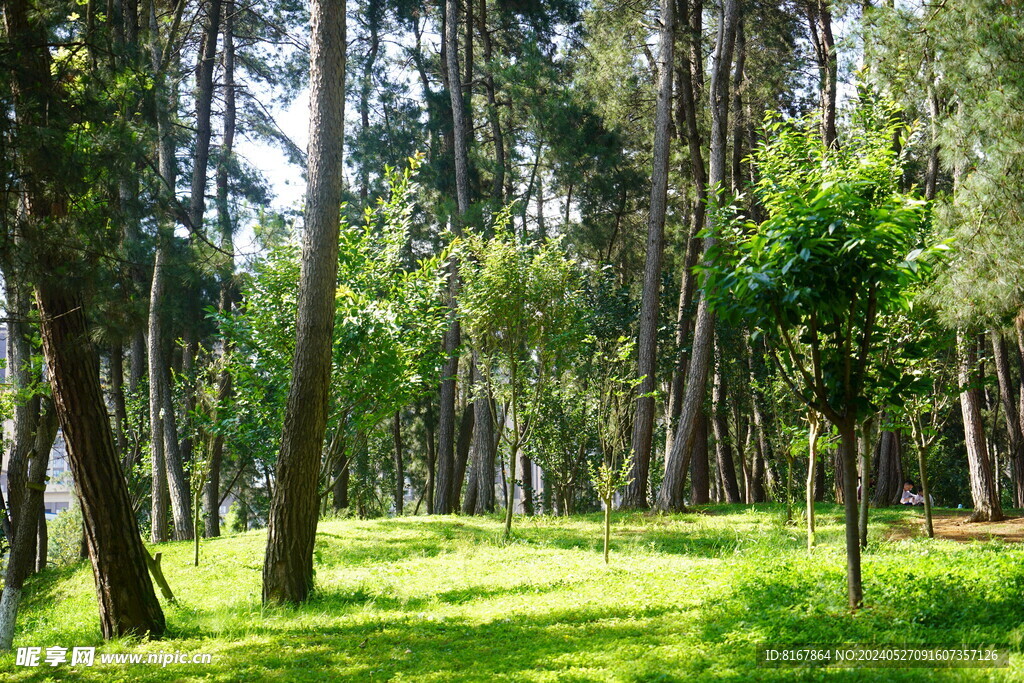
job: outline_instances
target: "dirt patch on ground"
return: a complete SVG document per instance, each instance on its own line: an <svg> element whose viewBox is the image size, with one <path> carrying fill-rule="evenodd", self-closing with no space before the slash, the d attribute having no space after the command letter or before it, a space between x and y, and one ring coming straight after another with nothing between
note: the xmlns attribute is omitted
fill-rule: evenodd
<svg viewBox="0 0 1024 683"><path fill-rule="evenodd" d="M997 537L1007 542L1024 542L1024 516L1009 516L1001 522L980 522L972 523L968 521L970 511L958 512L933 512L933 528L936 538L952 540L961 542L984 541ZM909 519L891 528L886 535L889 540L897 540L925 536L923 511L917 519Z"/></svg>

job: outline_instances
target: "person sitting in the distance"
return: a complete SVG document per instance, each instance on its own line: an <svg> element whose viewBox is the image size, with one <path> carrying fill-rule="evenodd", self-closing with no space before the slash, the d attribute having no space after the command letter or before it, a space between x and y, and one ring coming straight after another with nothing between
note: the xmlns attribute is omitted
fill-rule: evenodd
<svg viewBox="0 0 1024 683"><path fill-rule="evenodd" d="M924 497L913 492L914 485L910 480L905 481L902 495L900 503L906 505L913 505L924 504Z"/></svg>

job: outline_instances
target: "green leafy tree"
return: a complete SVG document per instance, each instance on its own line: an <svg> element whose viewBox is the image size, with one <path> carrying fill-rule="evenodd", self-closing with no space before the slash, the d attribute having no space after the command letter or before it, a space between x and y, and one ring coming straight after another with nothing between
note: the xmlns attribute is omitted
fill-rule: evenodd
<svg viewBox="0 0 1024 683"><path fill-rule="evenodd" d="M586 335L583 281L578 265L564 253L557 242L524 243L502 229L490 240L475 236L466 237L460 314L472 347L477 354L482 375L492 394L508 402L512 425L508 430L505 418L496 423L496 432L509 446L509 481L505 525L506 536L511 532L517 456L530 437L535 422L532 413L542 386L552 377L559 362Z"/></svg>
<svg viewBox="0 0 1024 683"><path fill-rule="evenodd" d="M856 490L857 464L856 426L864 417L876 411L869 398L876 387L888 381L873 361L885 339L880 329L879 318L908 306L913 286L928 273L933 255L945 245L925 246L922 239L927 217L927 202L898 190L903 165L891 142L901 126L893 107L863 102L850 115L851 129L834 148L823 140L816 119L784 120L776 116L767 121L767 140L753 154L761 178L754 189L768 216L760 225L736 223L737 233L722 243L704 270L706 291L711 305L722 317L744 321L767 339L773 361L795 395L809 408L823 414L839 431L843 466L849 603L854 610L863 603Z"/></svg>

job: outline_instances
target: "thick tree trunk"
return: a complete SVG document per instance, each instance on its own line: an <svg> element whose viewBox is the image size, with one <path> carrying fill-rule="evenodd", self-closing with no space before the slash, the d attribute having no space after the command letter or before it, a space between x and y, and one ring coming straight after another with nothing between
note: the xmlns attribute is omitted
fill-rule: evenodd
<svg viewBox="0 0 1024 683"><path fill-rule="evenodd" d="M50 242L53 231L68 227L69 215L62 194L52 195L51 165L62 157L49 147L53 139L62 139L66 103L52 79L45 29L37 24L40 15L30 13L26 3L4 3L4 22L9 43L19 58L10 83L18 128L53 131L52 136L25 135L29 143L20 159L25 165L28 242L33 242L36 270L40 277L36 285L36 303L39 308L43 347L56 412L68 447L68 457L81 505L87 543L98 597L100 630L105 639L133 635L161 636L164 631L164 616L146 569L142 544L117 454L99 379L99 358L92 346L81 292L67 275L71 262L68 253L58 253ZM77 168L60 169L75 173Z"/></svg>
<svg viewBox="0 0 1024 683"><path fill-rule="evenodd" d="M343 156L346 42L345 4L311 1L310 82L310 134L304 241L298 300L297 337L275 488L269 515L268 541L263 571L263 603L299 603L307 599L313 580L313 553L318 517L318 483L330 392L331 356L338 260L338 232L343 183Z"/></svg>
<svg viewBox="0 0 1024 683"><path fill-rule="evenodd" d="M524 515L529 516L533 516L535 512L534 507L534 499L535 491L532 462L525 450L522 450L519 456L519 466L521 473L522 510Z"/></svg>
<svg viewBox="0 0 1024 683"><path fill-rule="evenodd" d="M334 473L334 484L332 490L332 508L337 512L346 509L350 507L349 493L349 486L351 474L351 459L348 457L340 457L337 462Z"/></svg>
<svg viewBox="0 0 1024 683"><path fill-rule="evenodd" d="M476 502L474 513L481 514L495 511L495 467L496 445L495 438L493 408L491 398L485 389L481 396L477 397L474 403L476 429L474 433L474 459L478 466Z"/></svg>
<svg viewBox="0 0 1024 683"><path fill-rule="evenodd" d="M658 69L658 88L646 255L638 336L638 366L637 375L640 380L632 437L632 451L633 457L630 484L626 487L621 503L622 508L648 508L648 478L652 447L657 372L656 353L662 258L664 247L664 228L666 216L672 110L675 27L675 0L661 0Z"/></svg>
<svg viewBox="0 0 1024 683"><path fill-rule="evenodd" d="M713 343L715 321L703 297L698 306L692 356L687 373L687 383L682 405L680 418L672 448L666 462L666 473L658 496L657 507L664 511L683 509L683 492L694 440L697 417L706 392L707 377ZM717 194L725 178L726 139L728 129L729 81L738 11L737 0L725 0L723 4L713 61L711 88L712 121L709 186ZM710 237L704 239L704 254L713 246L715 240Z"/></svg>
<svg viewBox="0 0 1024 683"><path fill-rule="evenodd" d="M452 503L452 512L458 511L460 504L461 494L465 480L468 460L475 428L474 406L468 402L463 411L459 426L458 439L456 443L454 472L449 493Z"/></svg>
<svg viewBox="0 0 1024 683"><path fill-rule="evenodd" d="M876 473L872 500L875 506L882 507L898 504L901 497L904 478L902 463L902 446L899 432L886 430L881 432L878 443L877 452L877 466L871 469Z"/></svg>
<svg viewBox="0 0 1024 683"><path fill-rule="evenodd" d="M83 515L86 540L99 598L101 630L104 638L116 638L131 634L159 636L164 632L164 618L152 586L145 559L146 554L132 509L126 483L118 461L98 375L98 357L90 341L82 299L52 283L41 283L37 288L37 300L41 314L43 343L54 398Z"/></svg>
<svg viewBox="0 0 1024 683"><path fill-rule="evenodd" d="M971 492L974 505L974 512L971 517L971 521L999 521L1004 517L996 494L992 467L988 454L981 411L981 402L980 391L974 379L973 375L977 367L977 346L973 337L958 329L957 338L958 362L958 375L960 387L960 399L969 469Z"/></svg>

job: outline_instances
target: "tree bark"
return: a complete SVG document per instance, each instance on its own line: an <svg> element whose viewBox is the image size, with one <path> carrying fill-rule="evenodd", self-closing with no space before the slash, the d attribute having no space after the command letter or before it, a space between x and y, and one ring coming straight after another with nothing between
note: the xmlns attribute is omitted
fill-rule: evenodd
<svg viewBox="0 0 1024 683"><path fill-rule="evenodd" d="M621 503L622 508L648 508L648 478L652 447L657 371L656 352L662 257L664 248L664 230L667 208L668 169L670 156L675 28L675 0L661 0L658 69L658 92L657 99L646 256L638 333L638 365L637 375L640 380L632 437L632 464L630 482L626 488Z"/></svg>
<svg viewBox="0 0 1024 683"><path fill-rule="evenodd" d="M449 493L452 503L452 512L458 511L460 504L461 494L465 480L467 467L475 427L474 406L468 402L463 411L459 427L458 439L456 443L454 472Z"/></svg>
<svg viewBox="0 0 1024 683"><path fill-rule="evenodd" d="M8 263L4 269L8 314L7 365L13 389L19 392L32 392L17 398L14 402L13 436L7 462L8 484L8 505L10 512L11 538L16 539L22 518L31 519L32 528L35 529L35 509L26 507L26 491L29 462L40 417L41 401L39 394L30 389L32 385L40 380L39 369L32 366L32 326L28 319L31 307L29 290L16 280L14 264Z"/></svg>
<svg viewBox="0 0 1024 683"><path fill-rule="evenodd" d="M0 651L11 650L16 619L25 580L33 571L38 550L37 545L39 521L43 506L47 465L49 460L49 449L32 448L26 474L21 520L12 539L6 568L3 592L0 598ZM45 431L55 436L57 425L56 413L51 405L39 421L39 432L44 438L36 438L36 442L45 441Z"/></svg>
<svg viewBox="0 0 1024 683"><path fill-rule="evenodd" d="M222 87L224 104L222 141L216 176L216 199L222 256L222 265L219 275L219 298L218 305L220 316L227 316L231 311L235 300L234 281L234 255L233 236L234 228L228 201L229 197L228 174L233 152L233 143L236 130L236 99L234 75L235 52L234 39L234 0L227 0L223 5L223 82ZM222 430L218 429L211 446L207 481L204 489L205 509L205 537L220 536L220 481L225 441ZM218 374L216 415L225 407L233 394L232 377L227 365L228 355L232 351L226 337L222 339L221 358L222 366Z"/></svg>
<svg viewBox="0 0 1024 683"><path fill-rule="evenodd" d="M902 486L904 479L902 464L902 446L899 432L884 430L880 435L877 450L877 466L872 468L876 474L872 499L875 506L880 507L898 504L902 494Z"/></svg>
<svg viewBox="0 0 1024 683"><path fill-rule="evenodd" d="M836 110L838 67L836 48L832 29L831 0L809 0L806 8L811 40L819 75L819 106L822 118L821 123L822 138L825 145L831 147L835 145L837 140L836 123Z"/></svg>
<svg viewBox="0 0 1024 683"><path fill-rule="evenodd" d="M972 375L977 368L977 346L972 336L966 335L961 329L957 333L958 367L960 399L969 469L971 490L974 508L970 521L998 521L1004 518L1000 504L996 495L992 467L988 455L981 412L981 402L980 391Z"/></svg>
<svg viewBox="0 0 1024 683"><path fill-rule="evenodd" d="M339 248L338 232L343 183L343 159L346 41L346 17L344 4L313 0L311 6L310 79L310 133L305 225L298 302L297 337L275 488L269 515L268 541L263 571L263 603L300 603L308 597L313 579L313 553L318 517L318 482L330 392L331 358Z"/></svg>
<svg viewBox="0 0 1024 683"><path fill-rule="evenodd" d="M442 343L446 358L441 383L439 411L436 492L433 503L433 511L438 514L449 514L453 508L453 501L450 494L454 472L456 382L458 371L458 350L461 336L459 323L455 314L458 283L458 265L453 256L449 273L448 305L451 311L448 326ZM445 0L445 27L444 32L445 64L452 110L457 209L458 214L453 222L456 236L461 235L462 225L469 207L468 152L468 133L458 57L458 0Z"/></svg>
<svg viewBox="0 0 1024 683"><path fill-rule="evenodd" d="M393 420L393 429L394 459L396 483L394 494L394 504L397 517L404 513L405 480L402 434L401 429L401 411L396 411Z"/></svg>
<svg viewBox="0 0 1024 683"><path fill-rule="evenodd" d="M1022 432L1020 416L1018 412L1017 397L1012 379L1009 360L1009 350L1004 336L1000 330L992 330L991 335L994 362L1000 391L1000 395L1008 438L1008 454L1010 461L1011 477L1014 485L1013 496L1015 507L1024 507L1024 436Z"/></svg>
<svg viewBox="0 0 1024 683"><path fill-rule="evenodd" d="M842 479L847 561L848 600L851 610L857 610L863 603L863 590L862 585L858 509L856 494L857 456L857 442L854 422L851 418L847 422L837 425L840 435L840 445L837 458L842 465L843 475Z"/></svg>
<svg viewBox="0 0 1024 683"><path fill-rule="evenodd" d="M732 449L732 443L729 432L728 417L728 410L723 372L723 361L720 347L716 344L716 359L712 394L713 426L717 466L722 483L725 501L732 504L741 502Z"/></svg>
<svg viewBox="0 0 1024 683"><path fill-rule="evenodd" d="M695 505L706 504L710 502L710 488L708 450L708 437L707 418L703 410L698 419L697 430L691 462L691 503Z"/></svg>
<svg viewBox="0 0 1024 683"><path fill-rule="evenodd" d="M703 297L698 306L692 356L687 373L687 381L679 422L671 451L666 462L666 473L658 496L657 507L664 511L683 510L683 492L695 435L695 423L706 392L707 377L712 351L715 321L706 301ZM711 95L712 122L709 185L716 198L725 178L726 134L728 130L729 80L738 11L737 0L723 0L712 70ZM714 245L715 239L710 234L704 241L704 255Z"/></svg>

